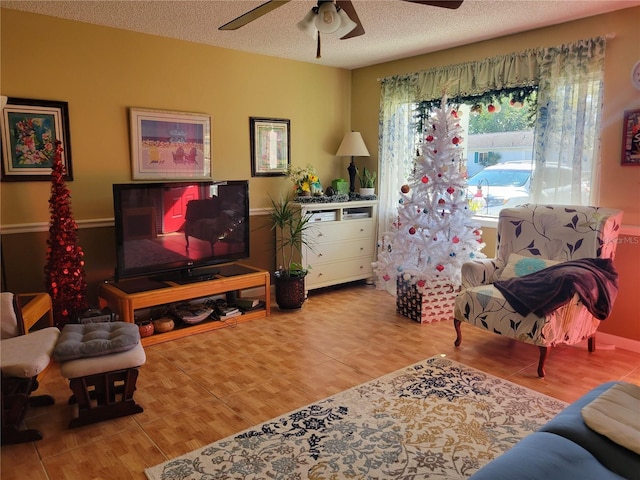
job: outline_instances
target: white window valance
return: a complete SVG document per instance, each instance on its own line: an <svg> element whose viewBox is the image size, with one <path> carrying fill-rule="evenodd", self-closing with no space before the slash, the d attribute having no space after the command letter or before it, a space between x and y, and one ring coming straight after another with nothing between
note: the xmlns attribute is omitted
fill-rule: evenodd
<svg viewBox="0 0 640 480"><path fill-rule="evenodd" d="M599 37L558 46L534 49L458 64L438 67L403 75L386 77L382 79L383 98L390 99L397 95L415 102L424 101L439 101L445 91L450 99L480 96L488 92L527 86L535 86L548 80L550 73L558 73L558 68L568 68L566 75L572 75L579 71L586 73L599 69L604 57L605 37Z"/></svg>

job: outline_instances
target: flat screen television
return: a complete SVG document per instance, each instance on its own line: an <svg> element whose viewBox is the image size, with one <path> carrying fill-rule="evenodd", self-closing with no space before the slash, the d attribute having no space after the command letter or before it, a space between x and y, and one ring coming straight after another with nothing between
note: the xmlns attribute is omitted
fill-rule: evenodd
<svg viewBox="0 0 640 480"><path fill-rule="evenodd" d="M155 280L171 280L181 282L204 280L211 278L216 274L216 265L249 257L249 197L248 180L222 182L200 181L168 183L113 184L113 192L117 263L115 271L115 280L133 277L151 277Z"/></svg>

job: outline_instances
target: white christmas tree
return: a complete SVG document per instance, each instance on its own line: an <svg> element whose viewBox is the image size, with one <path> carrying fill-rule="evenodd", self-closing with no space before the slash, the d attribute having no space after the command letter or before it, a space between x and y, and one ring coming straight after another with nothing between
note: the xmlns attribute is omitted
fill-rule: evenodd
<svg viewBox="0 0 640 480"><path fill-rule="evenodd" d="M377 288L388 289L388 282L395 283L398 276L420 287L429 287L435 284L450 284L457 288L461 283L461 267L464 262L485 257L480 251L484 246L479 225L471 219L474 213L469 207L466 192L466 169L463 164L462 153L463 132L458 120L458 112L448 104L445 96L439 108L434 109L425 126L424 142L416 159L413 171L406 184L401 187L397 219L383 238L374 267L377 278Z"/></svg>

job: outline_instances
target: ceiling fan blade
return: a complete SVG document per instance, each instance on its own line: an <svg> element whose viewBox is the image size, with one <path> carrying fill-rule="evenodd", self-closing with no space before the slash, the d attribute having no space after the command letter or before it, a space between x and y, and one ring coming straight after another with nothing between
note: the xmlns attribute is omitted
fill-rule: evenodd
<svg viewBox="0 0 640 480"><path fill-rule="evenodd" d="M460 7L463 2L462 0L431 0L433 1L426 0L420 1L422 0L402 0L407 2L439 7L451 9L456 9Z"/></svg>
<svg viewBox="0 0 640 480"><path fill-rule="evenodd" d="M291 0L270 0L229 22L219 27L219 30L236 30L268 13L277 8L282 6Z"/></svg>
<svg viewBox="0 0 640 480"><path fill-rule="evenodd" d="M345 35L340 38L342 39L347 39L363 35L365 31L357 14L355 8L350 0L336 0L336 5L346 12L351 20L357 24L355 28Z"/></svg>

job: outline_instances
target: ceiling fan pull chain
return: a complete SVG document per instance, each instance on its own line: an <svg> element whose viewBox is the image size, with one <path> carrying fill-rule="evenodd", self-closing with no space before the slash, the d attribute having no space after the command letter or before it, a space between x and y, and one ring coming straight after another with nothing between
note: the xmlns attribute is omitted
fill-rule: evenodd
<svg viewBox="0 0 640 480"><path fill-rule="evenodd" d="M317 47L316 58L321 58L321 35L319 31L317 34Z"/></svg>

